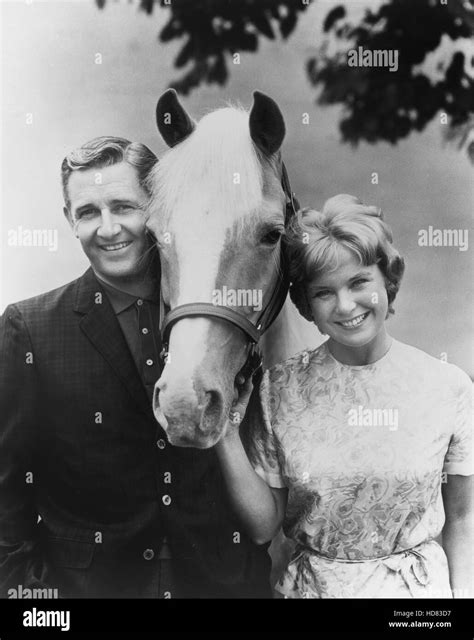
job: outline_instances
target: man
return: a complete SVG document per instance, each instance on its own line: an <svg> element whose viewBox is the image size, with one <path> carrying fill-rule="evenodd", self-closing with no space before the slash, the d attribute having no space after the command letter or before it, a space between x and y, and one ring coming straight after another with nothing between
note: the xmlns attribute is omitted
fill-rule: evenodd
<svg viewBox="0 0 474 640"><path fill-rule="evenodd" d="M161 371L159 321L159 262L153 239L146 230L147 176L157 159L146 146L119 138L96 138L66 157L62 164L64 213L92 266L80 278L56 290L9 306L0 320L1 397L0 416L0 596L13 597L24 589L44 588L57 589L60 597L268 597L269 562L266 547L255 547L239 528L229 504L215 451L171 447L152 413L151 394Z"/></svg>

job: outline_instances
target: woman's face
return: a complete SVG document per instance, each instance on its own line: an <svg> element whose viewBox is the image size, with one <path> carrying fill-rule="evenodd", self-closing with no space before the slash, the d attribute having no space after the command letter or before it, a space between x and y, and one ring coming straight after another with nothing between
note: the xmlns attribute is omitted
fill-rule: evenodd
<svg viewBox="0 0 474 640"><path fill-rule="evenodd" d="M324 273L307 284L306 290L314 321L321 333L328 335L332 341L342 346L355 349L366 346L380 339L385 339L385 320L388 309L388 301L384 277L377 264L364 267L353 252L342 246L339 249L339 264L336 270Z"/></svg>

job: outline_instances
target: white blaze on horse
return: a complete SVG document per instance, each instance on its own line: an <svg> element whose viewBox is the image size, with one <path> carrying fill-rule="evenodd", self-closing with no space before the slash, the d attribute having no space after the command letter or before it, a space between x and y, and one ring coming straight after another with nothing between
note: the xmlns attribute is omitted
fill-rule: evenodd
<svg viewBox="0 0 474 640"><path fill-rule="evenodd" d="M275 298L282 294L278 310L287 295L281 271L281 238L284 232L288 200L292 196L285 187L280 149L285 133L283 117L275 101L256 91L251 111L229 107L209 113L197 124L188 116L173 90L167 90L157 103L157 122L160 133L171 148L161 159L150 177L151 197L148 225L157 239L162 265L161 287L164 306L171 312L165 333L168 354L163 372L156 384L153 405L155 415L173 445L206 448L213 446L222 435L236 391L236 377L247 362L253 343L259 341L264 363L267 367L305 348L313 348L322 342L316 327L300 317L288 296L277 319L259 340L259 335L269 320L269 308L275 308Z"/></svg>

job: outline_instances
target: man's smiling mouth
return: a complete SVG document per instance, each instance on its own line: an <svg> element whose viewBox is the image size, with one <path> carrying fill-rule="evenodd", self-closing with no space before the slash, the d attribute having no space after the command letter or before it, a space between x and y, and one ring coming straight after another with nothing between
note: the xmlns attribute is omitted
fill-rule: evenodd
<svg viewBox="0 0 474 640"><path fill-rule="evenodd" d="M127 241L125 242L117 243L113 244L103 245L100 246L101 249L107 251L116 251L124 248L130 245L132 241Z"/></svg>
<svg viewBox="0 0 474 640"><path fill-rule="evenodd" d="M371 312L366 312L366 313L359 315L352 319L347 321L341 321L335 323L347 329L349 329L358 327L366 318L369 314Z"/></svg>

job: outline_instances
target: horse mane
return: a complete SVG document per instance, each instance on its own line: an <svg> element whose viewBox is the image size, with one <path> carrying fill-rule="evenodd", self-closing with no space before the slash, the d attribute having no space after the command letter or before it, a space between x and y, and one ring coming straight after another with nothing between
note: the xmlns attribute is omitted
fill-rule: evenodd
<svg viewBox="0 0 474 640"><path fill-rule="evenodd" d="M218 211L220 222L229 228L238 220L242 223L236 226L242 231L245 216L245 229L249 229L249 223L256 222L257 216L248 215L256 212L262 204L263 192L266 185L264 167L270 167L276 173L278 158L265 158L250 137L248 111L240 107L230 106L209 112L200 120L192 134L175 147L166 152L156 165L149 176L148 183L151 194L150 211L159 211L161 220L166 224L172 213L184 206L188 209L199 207L207 211Z"/></svg>

